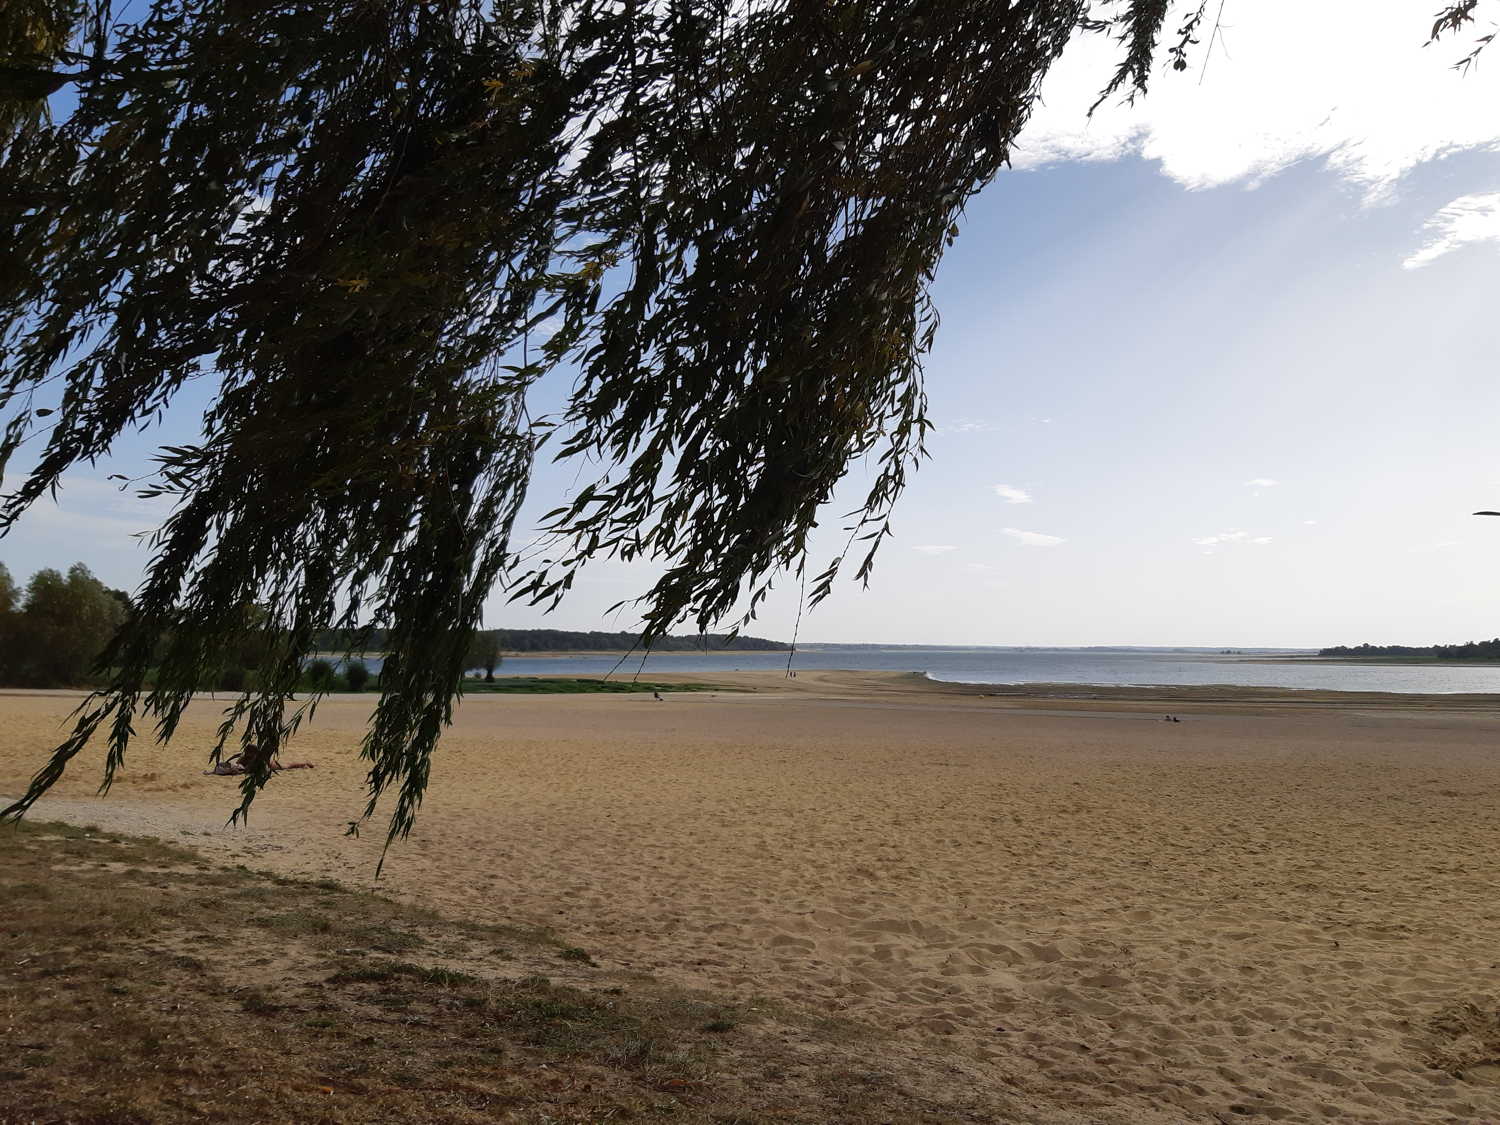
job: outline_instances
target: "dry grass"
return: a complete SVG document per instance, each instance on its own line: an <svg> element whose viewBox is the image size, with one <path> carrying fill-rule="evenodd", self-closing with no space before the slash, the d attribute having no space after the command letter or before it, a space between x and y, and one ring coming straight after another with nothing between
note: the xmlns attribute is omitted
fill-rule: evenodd
<svg viewBox="0 0 1500 1125"><path fill-rule="evenodd" d="M93 1125L188 1122L595 1122L668 1119L675 1122L940 1122L1009 1119L993 1105L970 1105L964 1090L914 1092L881 1066L882 1044L852 1027L780 1010L748 1011L637 979L623 983L545 933L453 922L327 881L301 882L211 866L188 851L51 823L0 830L0 1122L86 1123ZM548 961L576 979L563 985L526 968Z"/></svg>
<svg viewBox="0 0 1500 1125"><path fill-rule="evenodd" d="M1432 1036L1433 1045L1428 1056L1429 1065L1460 1078L1493 1081L1500 1078L1500 1009L1491 1002L1482 1004L1469 1001L1456 1004L1440 1012L1429 1022L1428 1029Z"/></svg>

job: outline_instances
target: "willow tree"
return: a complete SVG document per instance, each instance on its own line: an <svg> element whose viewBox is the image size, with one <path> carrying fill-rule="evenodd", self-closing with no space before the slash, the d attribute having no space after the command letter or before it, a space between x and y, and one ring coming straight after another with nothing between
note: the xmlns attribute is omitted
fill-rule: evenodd
<svg viewBox="0 0 1500 1125"><path fill-rule="evenodd" d="M1117 37L1121 60L1106 93L1144 90L1165 30L1170 64L1182 68L1204 11L1167 25L1167 0L848 0L158 0L113 14L108 0L10 0L0 11L0 465L33 450L23 481L0 504L3 530L74 467L105 455L122 432L151 424L191 380L215 388L195 444L164 448L143 492L174 499L132 613L101 660L109 680L79 708L72 731L8 814L24 813L94 735L107 740L106 788L143 716L170 738L192 694L251 628L265 656L258 685L227 709L213 757L233 741L278 747L307 712L292 694L315 635L329 628L380 627L388 656L363 753L369 764L367 818L388 789L396 793L388 840L410 830L487 592L500 580L534 603L555 604L589 558L654 559L663 575L640 599L647 641L683 620L705 629L744 603L754 608L777 573L802 571L809 530L853 458L877 466L850 544L855 575L866 576L926 427L920 363L937 323L926 290L966 200L1002 169L1049 67L1080 30ZM530 568L517 565L508 541L533 460L550 437L558 454L595 466L595 479L549 517L554 552ZM568 407L559 419L531 419L526 391L560 363L577 373ZM810 574L815 602L845 564L842 555ZM244 779L240 816L269 778L264 767ZM1445 12L1454 29L1473 17L1472 1Z"/></svg>

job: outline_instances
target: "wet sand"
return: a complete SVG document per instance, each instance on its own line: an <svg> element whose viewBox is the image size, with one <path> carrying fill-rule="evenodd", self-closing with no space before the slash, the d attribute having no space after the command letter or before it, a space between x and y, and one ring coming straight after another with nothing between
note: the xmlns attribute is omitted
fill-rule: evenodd
<svg viewBox="0 0 1500 1125"><path fill-rule="evenodd" d="M1003 698L931 685L895 674L804 673L794 682L754 673L718 678L758 689L752 694L469 697L436 758L430 793L412 838L391 850L385 889L451 914L550 926L609 966L712 989L750 1003L758 996L885 1027L968 1084L1033 1103L1038 1121L1500 1121L1500 899L1492 875L1500 834L1500 701L1274 699L1231 695L1102 699L1064 690ZM171 748L140 745L108 798L94 797L100 754L83 757L35 814L163 837L251 867L368 883L384 832L377 821L356 841L341 832L362 807L357 747L370 699L331 698L286 755L319 766L278 776L243 829L225 828L236 781L200 775L220 703L198 701ZM75 696L0 695L0 793L16 794L50 745Z"/></svg>

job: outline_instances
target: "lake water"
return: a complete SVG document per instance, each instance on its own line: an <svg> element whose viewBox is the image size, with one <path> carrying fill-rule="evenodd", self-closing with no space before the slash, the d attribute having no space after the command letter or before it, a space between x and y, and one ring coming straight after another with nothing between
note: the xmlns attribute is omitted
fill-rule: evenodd
<svg viewBox="0 0 1500 1125"><path fill-rule="evenodd" d="M889 670L926 673L931 679L953 682L1006 684L1053 683L1108 685L1226 685L1407 693L1500 693L1500 667L1458 667L1423 665L1371 665L1261 662L1278 650L1248 650L1240 657L1205 651L911 647L811 646L799 649L792 662L793 669ZM505 674L558 676L615 674L649 679L653 673L711 674L731 670L779 670L787 667L787 653L730 651L721 653L660 653L622 663L614 656L508 657L500 670Z"/></svg>

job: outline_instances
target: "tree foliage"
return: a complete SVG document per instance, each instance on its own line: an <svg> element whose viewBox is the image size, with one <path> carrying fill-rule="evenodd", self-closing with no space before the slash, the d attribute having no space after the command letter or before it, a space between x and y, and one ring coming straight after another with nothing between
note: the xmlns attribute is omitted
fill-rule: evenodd
<svg viewBox="0 0 1500 1125"><path fill-rule="evenodd" d="M354 692L359 692L363 691L370 678L370 671L364 662L359 660L352 660L344 666L344 676L350 690Z"/></svg>
<svg viewBox="0 0 1500 1125"><path fill-rule="evenodd" d="M47 97L65 84L67 77L54 69L65 58L84 13L82 0L5 0L4 8L0 10L0 139L11 136L25 125L43 119L47 111Z"/></svg>
<svg viewBox="0 0 1500 1125"><path fill-rule="evenodd" d="M1352 657L1373 656L1406 656L1423 657L1446 661L1493 661L1500 660L1500 638L1476 642L1472 641L1461 644L1421 646L1359 644L1355 646L1335 646L1319 650L1318 656Z"/></svg>
<svg viewBox="0 0 1500 1125"><path fill-rule="evenodd" d="M54 569L42 569L33 575L19 604L10 574L0 566L0 684L34 687L63 687L84 685L97 668L95 664L128 613L120 594L99 582L81 562L70 568L66 576Z"/></svg>
<svg viewBox="0 0 1500 1125"><path fill-rule="evenodd" d="M502 661L502 651L498 633L493 630L484 630L475 633L471 641L467 664L469 668L484 668L486 682L493 683L495 669Z"/></svg>
<svg viewBox="0 0 1500 1125"><path fill-rule="evenodd" d="M0 620L4 620L17 609L18 599L18 593L11 575L5 565L0 563Z"/></svg>
<svg viewBox="0 0 1500 1125"><path fill-rule="evenodd" d="M936 5L877 0L664 0L157 0L111 23L109 3L28 0L0 8L0 49L19 78L0 90L8 115L0 121L0 407L6 414L0 466L30 442L40 449L25 481L0 504L3 530L74 466L104 455L121 432L150 424L190 380L214 380L198 442L165 449L143 492L175 498L133 612L104 657L113 673L12 812L25 811L97 732L108 740L107 787L142 712L169 738L203 672L250 631L264 650L256 685L227 710L213 757L233 738L277 748L307 713L292 697L315 634L329 628L380 627L389 653L363 753L369 764L367 816L394 789L391 837L410 829L488 591L502 577L517 596L551 606L589 558L653 559L663 574L639 602L647 643L683 620L703 630L744 602L754 610L777 572L799 572L822 507L854 459L871 464L871 486L850 532L856 576L866 577L926 428L920 362L937 324L926 291L966 200L1002 168L1048 68L1081 26L1119 36L1123 63L1110 90L1144 88L1168 7L1163 0L954 0ZM510 554L509 533L537 451L556 432L556 450L597 475L549 519L554 549L529 570ZM533 420L525 392L562 362L577 374L563 418ZM37 94L65 73L77 103L54 118L37 111ZM823 597L845 560L842 553L811 574L812 600ZM247 775L238 817L271 774Z"/></svg>

